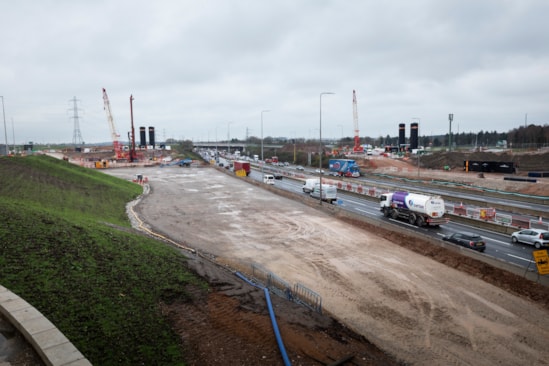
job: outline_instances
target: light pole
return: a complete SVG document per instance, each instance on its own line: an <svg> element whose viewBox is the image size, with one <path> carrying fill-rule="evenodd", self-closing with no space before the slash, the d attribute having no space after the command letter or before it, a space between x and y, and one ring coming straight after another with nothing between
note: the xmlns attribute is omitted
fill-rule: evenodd
<svg viewBox="0 0 549 366"><path fill-rule="evenodd" d="M264 149L263 124L263 113L268 112L270 112L270 110L262 110L261 113L261 161L264 162ZM262 165L263 167L263 162Z"/></svg>
<svg viewBox="0 0 549 366"><path fill-rule="evenodd" d="M215 160L217 164L219 161L218 144L218 137L217 133L219 126L220 123L219 122L216 126L215 131Z"/></svg>
<svg viewBox="0 0 549 366"><path fill-rule="evenodd" d="M5 116L4 101L4 97L2 96L0 96L1 99L2 97L2 102L3 118L5 134L5 140L6 156L10 155L9 154L8 142L7 137L7 132Z"/></svg>
<svg viewBox="0 0 549 366"><path fill-rule="evenodd" d="M413 120L417 120L418 126L417 130L418 142L417 140L418 146L416 147L418 163L417 170L418 179L420 176L420 148L419 139L420 135L419 132L420 118L414 117L416 118L412 118Z"/></svg>
<svg viewBox="0 0 549 366"><path fill-rule="evenodd" d="M323 92L321 93L320 94L320 99L319 128L319 176L320 188L319 193L320 195L319 200L319 204L322 205L322 97L323 95L336 94L332 92Z"/></svg>
<svg viewBox="0 0 549 366"><path fill-rule="evenodd" d="M230 124L234 123L231 121L227 123L228 131L228 155L230 155Z"/></svg>
<svg viewBox="0 0 549 366"><path fill-rule="evenodd" d="M454 115L453 114L449 114L449 144L448 151L451 152L452 142L452 131L451 127Z"/></svg>
<svg viewBox="0 0 549 366"><path fill-rule="evenodd" d="M292 132L294 136L294 140L293 143L294 147L293 164L296 164L296 133L297 132L293 131Z"/></svg>

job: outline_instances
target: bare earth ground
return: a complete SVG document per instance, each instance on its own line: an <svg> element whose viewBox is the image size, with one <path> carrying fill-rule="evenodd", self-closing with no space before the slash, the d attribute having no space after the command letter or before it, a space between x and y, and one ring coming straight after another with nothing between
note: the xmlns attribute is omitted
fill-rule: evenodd
<svg viewBox="0 0 549 366"><path fill-rule="evenodd" d="M145 226L185 246L194 248L205 256L192 256L189 265L213 285L214 290L207 294L191 288L199 296L195 302L164 305L163 309L183 339L191 365L282 365L267 312L263 293L237 278L231 271L212 264L208 257L231 268L245 270L251 262L261 265L291 284L299 282L322 296L324 317L273 295L273 303L286 349L293 365L322 365L353 357L347 364L360 365L414 364L418 365L549 365L549 291L544 287L443 248L431 246L403 234L386 232L383 227L339 220L337 214L321 211L275 194L211 168L164 168L148 168L144 173L149 178L150 190L133 209ZM130 169L116 169L105 172L130 180L136 172Z"/></svg>

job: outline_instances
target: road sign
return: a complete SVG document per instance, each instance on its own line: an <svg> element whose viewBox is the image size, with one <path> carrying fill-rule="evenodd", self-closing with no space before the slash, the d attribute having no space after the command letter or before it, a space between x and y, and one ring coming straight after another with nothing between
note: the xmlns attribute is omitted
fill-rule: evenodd
<svg viewBox="0 0 549 366"><path fill-rule="evenodd" d="M548 251L546 250L535 250L534 252L533 250L533 255L538 271L539 275L544 275L549 274L549 260Z"/></svg>

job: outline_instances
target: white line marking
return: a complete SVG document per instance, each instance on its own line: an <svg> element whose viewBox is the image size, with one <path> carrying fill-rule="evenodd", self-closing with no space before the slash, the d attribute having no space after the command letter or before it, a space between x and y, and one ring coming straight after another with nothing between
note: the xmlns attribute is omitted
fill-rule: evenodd
<svg viewBox="0 0 549 366"><path fill-rule="evenodd" d="M521 257L510 254L507 254L508 256L519 259L525 261L532 263L536 263L534 261Z"/></svg>
<svg viewBox="0 0 549 366"><path fill-rule="evenodd" d="M514 246L510 243L499 240L494 239L485 237L483 238L487 241L490 241L498 243L502 245L509 246L507 247L511 247Z"/></svg>

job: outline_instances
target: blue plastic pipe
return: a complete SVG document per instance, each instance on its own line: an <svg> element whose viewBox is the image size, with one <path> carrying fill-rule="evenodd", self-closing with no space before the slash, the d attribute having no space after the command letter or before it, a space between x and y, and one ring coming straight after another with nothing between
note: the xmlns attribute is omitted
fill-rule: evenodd
<svg viewBox="0 0 549 366"><path fill-rule="evenodd" d="M264 291L271 320L276 339L285 365L287 366L291 366L282 338L279 331L274 312L272 306L269 292L267 288L263 288Z"/></svg>
<svg viewBox="0 0 549 366"><path fill-rule="evenodd" d="M269 292L267 288L258 285L249 280L249 279L239 272L235 272L236 276L237 276L249 284L253 286L258 288L263 289L265 295L270 317L276 340L284 362L284 366L291 366L291 364L284 345L281 335L279 331L271 301Z"/></svg>

